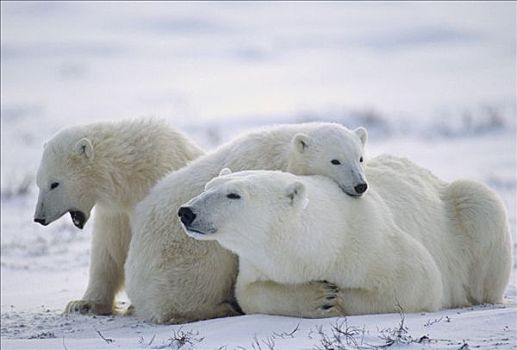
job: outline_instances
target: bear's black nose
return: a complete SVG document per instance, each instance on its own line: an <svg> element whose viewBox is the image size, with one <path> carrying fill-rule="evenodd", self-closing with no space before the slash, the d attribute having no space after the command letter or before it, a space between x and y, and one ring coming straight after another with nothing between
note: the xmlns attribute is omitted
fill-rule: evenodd
<svg viewBox="0 0 517 350"><path fill-rule="evenodd" d="M367 185L366 183L363 183L356 185L354 188L357 193L360 194L364 193L367 189Z"/></svg>
<svg viewBox="0 0 517 350"><path fill-rule="evenodd" d="M196 214L192 211L190 207L180 207L180 208L178 212L178 216L180 217L181 221L185 226L189 226L195 219L196 218Z"/></svg>

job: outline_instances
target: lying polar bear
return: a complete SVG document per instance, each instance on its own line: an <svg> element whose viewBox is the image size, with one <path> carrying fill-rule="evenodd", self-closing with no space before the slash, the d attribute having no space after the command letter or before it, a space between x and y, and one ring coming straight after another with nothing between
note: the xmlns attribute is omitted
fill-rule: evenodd
<svg viewBox="0 0 517 350"><path fill-rule="evenodd" d="M261 313L308 317L319 317L315 305L302 286L308 281L329 280L341 288L337 302L330 296L328 304L337 303L342 312L347 315L398 311L400 307L406 312L428 311L480 303L501 303L511 270L511 243L503 205L496 195L482 185L465 181L445 183L408 161L391 157L379 157L366 166L371 190L366 196L357 199L344 195L330 178L318 176L302 177L276 171L247 171L230 174L228 169L207 184L204 192L180 208L179 215L186 234L198 240L215 240L239 256L239 273L235 290L238 303L245 313Z"/></svg>

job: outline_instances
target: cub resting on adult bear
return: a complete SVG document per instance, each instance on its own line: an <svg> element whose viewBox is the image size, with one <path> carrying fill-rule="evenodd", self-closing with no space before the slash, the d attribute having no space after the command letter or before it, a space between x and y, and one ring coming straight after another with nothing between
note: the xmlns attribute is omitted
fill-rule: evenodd
<svg viewBox="0 0 517 350"><path fill-rule="evenodd" d="M239 256L239 273L235 290L237 301L244 312L309 317L321 317L300 285L316 280L329 280L340 288L337 298L329 297L329 308L334 304L346 315L373 313L396 312L401 308L406 312L432 311L442 308L460 307L480 303L501 303L510 275L512 263L512 246L504 207L498 196L481 184L468 181L443 182L427 171L403 159L385 156L370 161L365 168L370 186L369 194L358 199L344 195L330 178L318 176L302 177L276 171L247 171L231 174L228 168L207 184L204 192L181 207L179 213L184 229L189 236L202 241L216 241Z"/></svg>
<svg viewBox="0 0 517 350"><path fill-rule="evenodd" d="M258 169L286 170L298 174L317 174L327 176L339 184L340 190L348 195L359 196L365 193L367 186L363 171L363 153L367 135L365 128L350 130L338 124L330 123L307 123L305 124L280 125L248 133L229 142L161 180L136 207L132 226L134 234L130 245L126 266L126 291L138 316L157 323L178 323L211 318L235 315L233 286L237 273L237 260L234 254L223 248L216 242L199 242L185 235L177 218L177 211L183 203L202 192L205 184L225 167L241 170ZM332 288L328 283L315 282L306 285L307 292L322 306L326 305L326 296ZM332 315L333 309L318 309L322 315Z"/></svg>

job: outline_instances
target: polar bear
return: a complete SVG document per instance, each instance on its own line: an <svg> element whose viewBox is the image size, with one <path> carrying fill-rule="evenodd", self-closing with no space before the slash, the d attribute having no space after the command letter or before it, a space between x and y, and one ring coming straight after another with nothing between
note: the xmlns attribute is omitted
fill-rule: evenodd
<svg viewBox="0 0 517 350"><path fill-rule="evenodd" d="M88 286L82 300L69 302L64 312L107 314L112 312L115 294L121 289L124 282L124 273L123 268L131 236L129 217L136 203L141 200L158 180L169 172L183 167L190 161L204 154L201 150L180 133L168 127L165 122L157 120L137 120L112 123L99 123L67 128L57 133L45 146L36 181L39 188L39 196L33 221L46 226L69 212L74 225L81 229L89 219L92 208L96 208Z"/></svg>
<svg viewBox="0 0 517 350"><path fill-rule="evenodd" d="M333 179L342 191L351 196L359 196L365 193L367 185L362 166L367 133L364 128L350 130L336 123L307 123L305 124L280 125L248 133L231 141L161 180L136 207L132 223L133 233L126 264L126 291L138 316L157 323L177 323L232 315L236 313L233 304L233 286L237 271L237 258L215 242L199 242L184 235L177 217L179 206L202 192L205 184L226 166L236 170L257 169L276 169L290 171L301 174L321 174ZM323 283L312 283L315 294L322 300L333 287Z"/></svg>
<svg viewBox="0 0 517 350"><path fill-rule="evenodd" d="M315 280L330 280L340 289L337 304L345 315L403 311L408 312L433 311L441 308L463 306L478 303L500 303L510 275L512 261L511 244L504 207L496 195L480 184L464 181L447 184L408 162L387 157L375 160L373 173L383 168L389 172L398 171L399 181L391 176L369 177L370 189L368 195L356 200L337 191L334 181L320 176L301 177L277 171L247 171L231 174L224 170L221 175L208 183L204 192L181 207L178 213L185 231L190 236L201 241L216 241L239 256L239 272L235 290L237 301L244 312L307 317L320 317L317 307L300 286ZM435 205L427 209L426 204L434 201ZM387 188L382 192L376 192L379 187ZM393 194L398 200L387 200ZM406 221L407 225L398 225L399 221ZM428 196L423 205L418 202ZM398 202L405 197L409 202ZM420 211L421 217L413 216ZM433 216L435 221L426 221Z"/></svg>

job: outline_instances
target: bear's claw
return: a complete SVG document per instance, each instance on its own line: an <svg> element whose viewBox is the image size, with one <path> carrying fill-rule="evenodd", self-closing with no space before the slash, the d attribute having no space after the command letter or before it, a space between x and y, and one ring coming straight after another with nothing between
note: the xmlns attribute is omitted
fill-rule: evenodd
<svg viewBox="0 0 517 350"><path fill-rule="evenodd" d="M338 298L340 291L339 287L334 284L327 281L315 281L310 284L314 284L319 287L320 291L320 297L318 303L317 312L321 314L320 316L323 317L340 316L344 314L343 310L339 302L339 298Z"/></svg>
<svg viewBox="0 0 517 350"><path fill-rule="evenodd" d="M102 315L108 315L112 313L112 306L110 305L99 304L97 303L85 300L75 300L77 301L72 301L68 303L64 311L64 314L77 313L85 315L87 314Z"/></svg>

